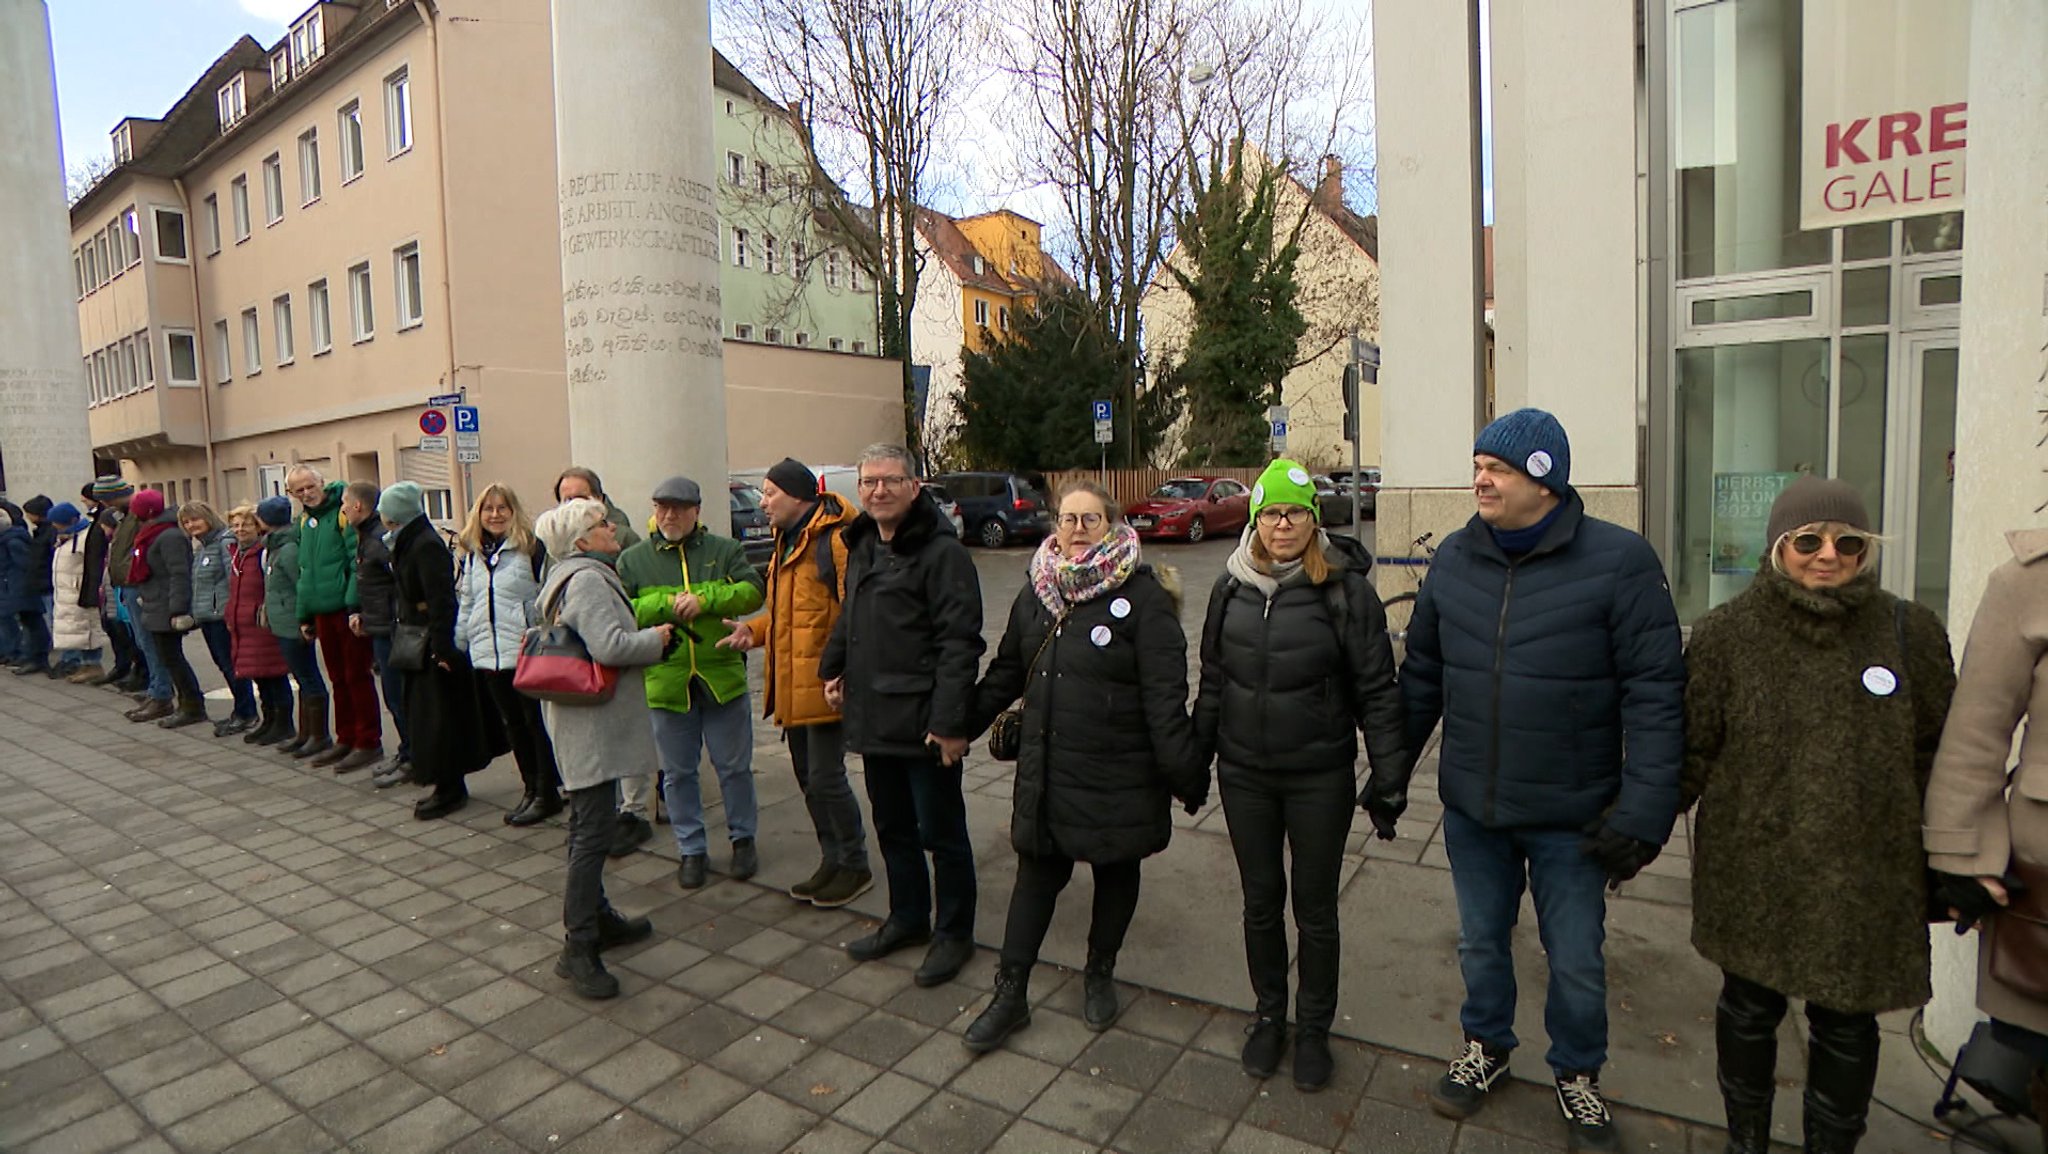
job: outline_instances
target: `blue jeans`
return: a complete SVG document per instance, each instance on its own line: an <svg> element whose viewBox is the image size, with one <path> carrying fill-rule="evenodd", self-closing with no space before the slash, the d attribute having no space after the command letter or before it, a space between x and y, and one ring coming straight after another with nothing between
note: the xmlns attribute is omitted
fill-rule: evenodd
<svg viewBox="0 0 2048 1154"><path fill-rule="evenodd" d="M292 679L296 682L300 695L327 696L327 690L319 669L314 643L295 638L279 637L279 644Z"/></svg>
<svg viewBox="0 0 2048 1154"><path fill-rule="evenodd" d="M1598 1072L1605 1063L1608 1037L1604 956L1605 873L1581 848L1585 835L1572 829L1488 829L1451 807L1444 813L1444 842L1450 858L1460 918L1459 962L1467 992L1460 1016L1465 1036L1501 1050L1513 1049L1517 993L1511 941L1525 887L1533 894L1540 938L1548 959L1550 974L1544 1021L1551 1043L1546 1060L1556 1073Z"/></svg>
<svg viewBox="0 0 2048 1154"><path fill-rule="evenodd" d="M410 760L409 729L405 700L405 672L389 666L393 638L388 634L372 636L373 660L384 703L391 716L398 733L397 759Z"/></svg>
<svg viewBox="0 0 2048 1154"><path fill-rule="evenodd" d="M157 651L154 636L141 624L139 610L139 590L133 586L119 589L118 594L131 635L147 674L146 696L154 700L168 702L173 698L173 688L169 668Z"/></svg>
<svg viewBox="0 0 2048 1154"><path fill-rule="evenodd" d="M66 649L58 651L56 663L59 668L69 671L74 670L82 665L102 665L102 647L95 647L90 649Z"/></svg>
<svg viewBox="0 0 2048 1154"><path fill-rule="evenodd" d="M237 677L234 671L230 630L225 621L211 621L200 624L200 629L210 655L216 667L227 681L233 698L232 716L240 718L255 718L258 712L254 684L249 679Z"/></svg>
<svg viewBox="0 0 2048 1154"><path fill-rule="evenodd" d="M650 710L661 775L662 789L680 854L687 857L708 853L698 772L702 754L708 749L719 783L730 837L735 841L755 837L758 821L758 805L751 767L753 736L749 693L721 706L699 680L690 685L690 709L680 713L658 708Z"/></svg>
<svg viewBox="0 0 2048 1154"><path fill-rule="evenodd" d="M0 664L12 664L24 659L26 655L23 636L19 617L16 613L0 611Z"/></svg>

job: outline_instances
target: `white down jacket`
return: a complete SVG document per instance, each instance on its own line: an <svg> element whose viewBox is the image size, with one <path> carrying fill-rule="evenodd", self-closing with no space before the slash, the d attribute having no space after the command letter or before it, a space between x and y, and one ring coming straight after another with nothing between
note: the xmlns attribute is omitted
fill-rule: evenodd
<svg viewBox="0 0 2048 1154"><path fill-rule="evenodd" d="M546 556L537 542L532 555L522 554L502 544L458 556L456 577L458 610L455 632L456 644L466 652L473 667L483 670L514 670L525 631L538 622L537 596L540 586L539 576Z"/></svg>
<svg viewBox="0 0 2048 1154"><path fill-rule="evenodd" d="M53 548L52 579L54 614L52 625L52 650L88 650L102 647L106 642L98 608L79 605L87 579L87 530L56 538ZM97 583L100 575L94 572L89 579Z"/></svg>

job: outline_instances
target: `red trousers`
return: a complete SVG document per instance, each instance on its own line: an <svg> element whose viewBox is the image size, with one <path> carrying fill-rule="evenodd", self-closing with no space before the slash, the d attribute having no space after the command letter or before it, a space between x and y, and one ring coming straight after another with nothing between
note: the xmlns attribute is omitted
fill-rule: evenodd
<svg viewBox="0 0 2048 1154"><path fill-rule="evenodd" d="M356 636L349 629L346 611L319 615L314 618L316 638L328 676L334 720L335 742L353 749L372 749L381 747L380 708L373 675L374 657L371 639Z"/></svg>

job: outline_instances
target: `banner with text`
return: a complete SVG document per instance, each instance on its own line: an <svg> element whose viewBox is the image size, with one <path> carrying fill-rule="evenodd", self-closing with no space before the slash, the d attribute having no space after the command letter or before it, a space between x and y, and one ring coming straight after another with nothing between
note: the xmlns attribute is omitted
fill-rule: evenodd
<svg viewBox="0 0 2048 1154"><path fill-rule="evenodd" d="M1803 27L1800 227L1811 230L1959 210L1964 208L1970 0L1805 0Z"/></svg>

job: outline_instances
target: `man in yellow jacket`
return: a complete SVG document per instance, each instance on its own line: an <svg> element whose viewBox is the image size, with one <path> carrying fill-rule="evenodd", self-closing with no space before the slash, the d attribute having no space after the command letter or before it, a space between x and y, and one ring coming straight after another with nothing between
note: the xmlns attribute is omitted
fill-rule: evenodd
<svg viewBox="0 0 2048 1154"><path fill-rule="evenodd" d="M718 644L741 650L765 647L764 713L784 728L793 766L818 838L822 861L815 874L789 888L790 896L826 908L843 906L873 886L861 813L846 774L841 716L826 700L818 663L840 612L847 552L839 531L855 517L839 496L822 491L813 471L791 457L769 469L762 485L763 505L773 524L776 548L767 570L765 613L746 623L733 622L733 632Z"/></svg>

